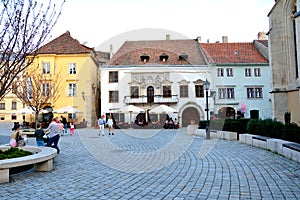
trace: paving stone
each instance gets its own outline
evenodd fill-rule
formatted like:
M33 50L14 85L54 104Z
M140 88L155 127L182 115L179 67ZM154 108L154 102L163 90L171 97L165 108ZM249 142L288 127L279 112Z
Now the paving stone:
M77 131L75 136L67 136L61 137L59 144L62 152L54 159L54 169L49 172L35 172L31 170L10 176L10 182L0 184L0 199L17 199L11 195L18 191L27 199L179 199L300 199L300 176L299 163L261 149L242 144L237 141L215 140L206 140L202 137L187 135L187 129L183 128L176 130L145 130L141 129L125 130L120 129L114 137L98 137L97 129L85 128ZM7 130L0 125L0 138L8 138L11 131L11 126L7 126ZM211 149L204 154L200 152L202 146L213 145ZM36 145L33 137L28 140L30 145ZM52 190L44 191L45 182ZM141 137L146 134L149 137Z

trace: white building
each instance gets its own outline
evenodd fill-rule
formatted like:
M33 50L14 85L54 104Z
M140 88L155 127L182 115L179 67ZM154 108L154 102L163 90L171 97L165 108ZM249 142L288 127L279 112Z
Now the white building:
M139 115L146 121L157 121L156 115L150 115L148 111L153 108L161 104L164 104L178 110L178 113L170 116L179 120L181 126L187 126L193 119L197 123L201 120L205 120L205 100L204 95L203 82L207 79L211 82L210 71L203 55L202 50L197 42L193 40L164 40L160 41L126 41L123 45L113 57L105 66L101 66L101 114L107 114L113 112L117 113L113 116L119 121L129 122L131 117L127 114L118 114L117 110L131 104L142 108L147 112L143 116ZM160 120L162 123L165 116L160 116ZM135 122L135 114L131 120Z
M265 118L272 118L272 106L269 92L271 91L270 74L270 69L268 59L261 54L256 47L258 43L267 49L268 40L258 40L251 43L200 43L206 54L210 62L213 83L211 89L214 90L214 113L210 113L218 116L231 118L242 117L248 118L252 117Z
M136 118L144 120L148 122L153 122L166 117L150 114L149 110L161 104L164 104L178 110L178 113L169 117L178 118L181 126L187 126L193 119L197 123L201 120L206 120L206 102L204 86L204 82L207 78L211 85L208 95L208 105L211 117L215 115L234 118L238 114L245 111L244 116L250 118L250 111L259 114L260 118L272 117L270 97L269 95L270 89L270 75L268 61L255 47L253 43L222 43L208 44L200 43L196 40L162 40L160 41L127 41L123 45L106 65L100 67L101 71L101 113L107 116L111 113L116 113L112 116L118 121L126 122L130 123L130 119L133 123ZM132 114L130 118L130 114L120 114L118 110L128 105L134 105L145 110L145 114ZM229 49L227 52L223 49Z

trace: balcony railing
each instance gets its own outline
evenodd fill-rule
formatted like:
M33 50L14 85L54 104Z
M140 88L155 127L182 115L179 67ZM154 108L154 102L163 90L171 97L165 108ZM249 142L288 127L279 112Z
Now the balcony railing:
M179 100L178 95L172 95L168 97L166 97L162 95L155 95L152 97L148 97L144 95L140 96L124 96L124 103L128 104L139 103L177 103Z

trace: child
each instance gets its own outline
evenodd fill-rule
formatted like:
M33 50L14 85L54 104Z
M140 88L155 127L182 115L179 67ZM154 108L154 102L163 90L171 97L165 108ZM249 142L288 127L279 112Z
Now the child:
M44 140L43 138L44 134L44 130L41 128L41 124L39 124L41 123L37 124L37 129L35 131L36 142L37 146L45 146Z
M75 127L72 121L70 124L70 135L74 135L74 131L76 130L74 130L75 128Z
M64 134L64 123L63 125L62 120L60 120L59 123L59 132L62 137Z

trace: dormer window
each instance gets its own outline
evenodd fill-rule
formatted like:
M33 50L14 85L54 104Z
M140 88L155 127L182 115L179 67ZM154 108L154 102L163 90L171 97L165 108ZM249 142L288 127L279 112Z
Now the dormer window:
M186 61L188 57L189 56L185 53L181 53L183 54L179 55L179 60L184 61Z
M160 55L160 61L166 62L168 60L169 56L165 53L164 53Z
M149 59L150 57L148 56L150 55L148 55L144 53L144 54L140 56L141 62L142 60L145 64Z

